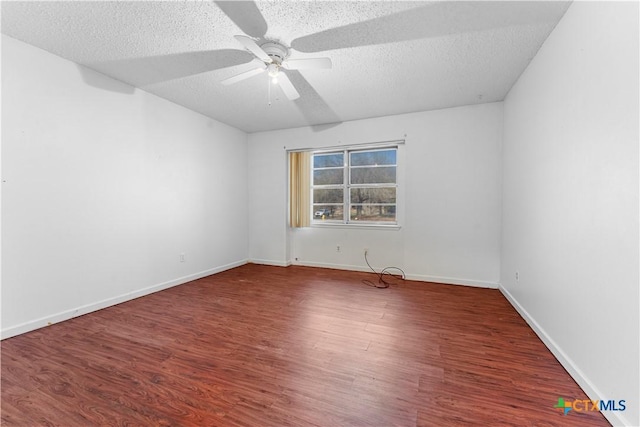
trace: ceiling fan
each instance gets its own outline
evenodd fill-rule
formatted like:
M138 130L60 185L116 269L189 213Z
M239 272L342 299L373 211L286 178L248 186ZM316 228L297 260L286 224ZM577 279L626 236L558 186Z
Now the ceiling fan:
M268 40L259 46L253 38L243 35L236 35L235 38L247 50L263 63L260 66L233 76L221 81L223 85L230 85L246 79L266 71L274 84L279 84L284 93L289 100L294 100L300 97L300 95L283 70L322 69L330 69L332 65L331 59L326 57L318 58L288 59L290 51L287 47L280 43Z
M444 35L479 31L519 24L524 17L533 15L536 21L543 22L553 15L553 8L566 8L562 2L550 9L551 14L541 13L537 10L536 2L482 2L482 11L485 19L479 21L472 19L475 8L473 1L449 2L421 2L415 2L418 6L370 19L339 26L299 37L290 42L290 47L296 51L307 53L391 43L419 39L437 37ZM258 67L238 74L221 81L226 85L230 85L266 71L271 78L276 80L289 100L299 99L300 95L294 85L300 86L307 81L295 70L331 68L332 64L330 58L288 59L291 50L281 43L265 38L268 26L255 1L214 0L215 4L231 19L245 35L236 35L235 39L263 63ZM462 14L466 19L450 20L454 13ZM290 76L294 81L293 85L285 71L290 71ZM456 10L451 5L456 4Z

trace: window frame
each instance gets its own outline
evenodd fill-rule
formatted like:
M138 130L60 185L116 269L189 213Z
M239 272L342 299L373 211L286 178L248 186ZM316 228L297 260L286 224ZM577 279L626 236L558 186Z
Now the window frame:
M400 224L399 218L401 197L400 196L400 151L399 146L404 140L384 143L342 147L334 147L325 149L311 150L310 185L310 221L312 226L343 227L366 227L399 228ZM371 203L371 205L388 206L395 206L395 215L393 221L381 221L351 220L351 209L354 204L351 200L351 188L393 188L395 192L395 203L391 204L385 203ZM342 204L332 203L323 203L323 205L335 204L342 207L342 218L334 218L318 219L315 215L318 203L314 203L315 189L343 189L343 197ZM352 183L352 170L360 168L395 167L395 180L391 183ZM395 164L381 165L352 165L352 154L360 152L388 151L395 150ZM319 170L328 170L330 169L343 169L343 179L341 184L314 185L314 171ZM343 166L315 168L315 155L343 154Z

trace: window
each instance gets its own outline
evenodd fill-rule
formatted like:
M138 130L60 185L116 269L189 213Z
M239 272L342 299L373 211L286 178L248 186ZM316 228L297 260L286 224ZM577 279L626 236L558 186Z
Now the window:
M370 149L358 149L323 152L314 152L312 156L312 180L311 187L312 218L314 223L357 224L397 224L396 210L397 206L397 146Z

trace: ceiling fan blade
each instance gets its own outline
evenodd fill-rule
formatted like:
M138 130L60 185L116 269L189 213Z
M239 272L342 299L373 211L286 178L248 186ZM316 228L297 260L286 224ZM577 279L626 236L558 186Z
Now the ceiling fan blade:
M252 53L258 58L264 62L269 63L273 61L264 50L259 46L256 43L252 38L245 36L241 35L237 35L233 37L240 42L246 49Z
M429 5L405 11L329 29L295 39L291 43L291 48L301 52L320 52L330 50L381 44L412 39L422 38L433 26L424 24L416 26L413 20L424 20L431 21L433 6Z
M319 131L336 125L342 121L337 114L303 76L300 72L295 70L288 72L289 78L301 94L300 98L293 102L306 119L307 123L311 127L313 131Z
M82 64L108 75L113 76L124 82L137 87L141 87L207 72L251 62L254 58L249 52L233 49L178 53L138 58L131 58Z
M264 18L254 2L250 1L215 1L216 5L246 34L252 37L259 38L264 37L267 31L268 27Z
M332 68L332 63L330 58L325 57L323 58L292 59L287 60L281 65L285 68L291 70L316 69L328 69Z
M413 8L384 16L333 28L298 38L291 42L291 48L301 52L314 52L383 44L495 29L531 23L532 19L537 23L551 22L558 12L566 9L570 3L562 1L548 2L545 10L539 10L535 1L525 1L503 2L484 1L480 2L466 1L444 2L431 2L427 5ZM484 19L477 19L480 15Z
M277 77L279 85L289 100L293 100L298 99L300 95L293 85L289 79L287 75L282 72L280 72Z
M224 85L230 85L241 81L249 78L255 75L262 73L266 69L266 65L265 67L252 69L233 76L223 80L220 82Z

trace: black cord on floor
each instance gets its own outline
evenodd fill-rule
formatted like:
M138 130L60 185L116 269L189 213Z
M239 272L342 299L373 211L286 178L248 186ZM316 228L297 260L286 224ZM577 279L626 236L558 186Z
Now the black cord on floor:
M369 264L367 257L367 251L365 251L364 256L366 263L373 272L378 275L378 282L377 284L365 279L361 281L368 286L379 288L387 288L392 284L384 279L385 274L398 279L405 280L406 276L403 270L397 267L386 267L382 269L380 273L376 272L374 268ZM403 274L392 274L387 270L398 270Z

